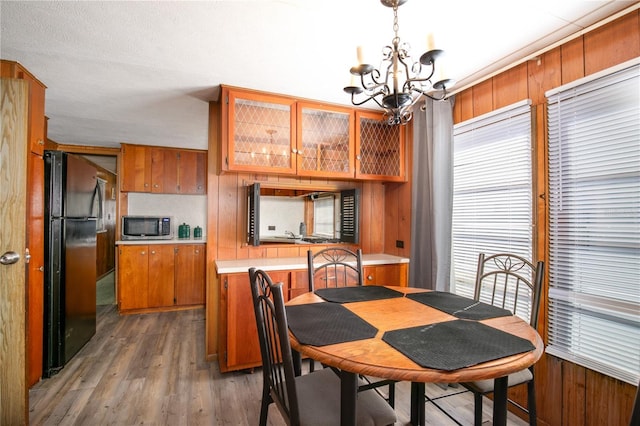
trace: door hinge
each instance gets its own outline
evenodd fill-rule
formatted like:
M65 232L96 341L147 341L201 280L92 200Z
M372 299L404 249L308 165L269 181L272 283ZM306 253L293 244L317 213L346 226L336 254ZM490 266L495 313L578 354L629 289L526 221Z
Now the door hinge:
M228 289L228 280L226 277L224 280L224 286L225 290Z

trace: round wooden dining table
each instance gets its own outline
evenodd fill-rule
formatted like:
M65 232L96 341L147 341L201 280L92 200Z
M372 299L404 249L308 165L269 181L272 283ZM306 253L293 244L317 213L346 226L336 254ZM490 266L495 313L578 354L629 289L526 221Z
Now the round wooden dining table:
M301 344L293 333L295 317L288 317L290 329L289 334L292 348L299 353L323 364L340 370L341 382L341 421L343 425L351 425L355 423L356 399L359 375L373 376L378 378L411 382L411 423L415 425L425 425L425 383L430 382L458 383L487 379L495 379L493 415L495 426L506 425L507 403L507 375L531 366L542 356L544 349L543 341L535 329L519 317L511 315L482 320L478 322L527 340L532 343L532 350L453 370L445 370L423 367L382 339L384 332L405 329L456 320L455 316L418 302L406 296L413 293L425 292L430 290L407 287L385 286L403 294L399 297L343 303L344 307L377 329L374 337L325 345ZM291 299L286 305L291 306L321 303L331 303L311 292Z

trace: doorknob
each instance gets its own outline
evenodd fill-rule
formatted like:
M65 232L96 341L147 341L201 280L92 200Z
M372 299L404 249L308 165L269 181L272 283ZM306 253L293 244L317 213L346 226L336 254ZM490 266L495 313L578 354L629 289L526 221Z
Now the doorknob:
M1 256L0 257L0 264L7 265L16 263L20 259L20 255L18 253L11 251L7 252L6 252Z

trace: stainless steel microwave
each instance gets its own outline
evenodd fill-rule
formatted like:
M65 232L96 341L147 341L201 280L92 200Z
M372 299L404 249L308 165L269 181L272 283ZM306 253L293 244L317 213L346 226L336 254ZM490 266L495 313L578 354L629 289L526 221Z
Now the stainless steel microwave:
M122 216L122 224L121 228L122 240L150 240L159 239L161 240L173 238L172 227L172 217L148 216Z

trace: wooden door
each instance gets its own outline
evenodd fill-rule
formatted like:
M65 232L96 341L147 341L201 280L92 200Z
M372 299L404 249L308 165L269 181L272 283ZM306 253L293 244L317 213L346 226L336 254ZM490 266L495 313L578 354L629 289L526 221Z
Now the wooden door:
M151 192L151 154L149 149L144 146L136 145L122 144L121 150L122 154L121 159L122 163L122 167L120 179L121 183L121 191L128 192Z
M119 310L125 310L146 308L148 305L148 300L149 258L147 245L120 245L118 251L118 288Z
M354 130L355 114L352 108L309 102L297 102L297 175L302 176L313 176L337 178L354 178Z
M222 356L221 369L225 371L242 369L261 365L261 359L259 343L248 273L241 274L230 274L222 277L221 300L226 300L226 318L222 319L226 322L226 330L221 334L226 336L226 343L218 346L226 349L225 353L218 355ZM289 271L271 271L269 274L273 282L284 282L284 290L285 294L289 285Z
M261 358L251 292L248 273L246 274L231 274L225 277L222 283L226 294L226 306L227 310L226 323L226 353L220 354L228 370L251 367L261 365Z
M363 267L364 277L364 285L382 285L403 286L407 286L408 280L408 264L390 264L388 265L367 266Z
M284 96L280 96L248 90L233 90L223 87L223 120L227 119L223 124L222 170L269 172L284 174L295 174L295 159L293 155L295 147L296 127L295 99Z
M179 193L178 174L178 166L179 150L164 148L151 148L151 192L156 193L168 193L172 194Z
M22 79L29 82L28 121L28 139L31 152L42 156L44 152L45 128L45 96L46 86L21 65L14 61L0 60L0 73L3 78L9 78Z
M196 305L205 303L205 282L206 266L205 245L176 245L176 254L175 285L176 305Z
M14 253L20 257L14 264L0 264L0 322L2 329L0 336L0 357L2 364L0 371L0 418L0 424L28 424L28 397L26 381L26 275L27 262L25 258L26 246L26 211L27 163L28 141L27 136L29 87L27 82L13 79L1 79L0 91L2 120L0 150L2 154L0 165L0 179L2 186L0 193L0 216L2 220L0 230L0 256Z
M207 155L206 151L195 151L181 150L179 154L178 181L178 192L184 194L206 194L207 162Z
M406 174L405 133L405 126L401 125L391 126L382 121L382 113L363 111L356 111L355 139L356 149L356 178L361 179L406 182L407 178Z
M157 244L148 246L149 254L149 262L147 306L151 308L154 307L160 307L173 306L175 302L174 279L175 271L174 252L176 246L171 244Z
M305 293L309 292L309 279L307 270L297 270L291 272L291 280L288 292L285 292L285 302L296 297Z

